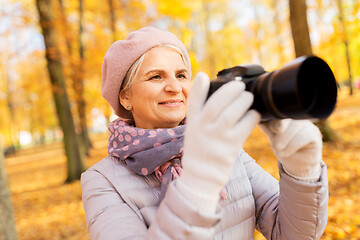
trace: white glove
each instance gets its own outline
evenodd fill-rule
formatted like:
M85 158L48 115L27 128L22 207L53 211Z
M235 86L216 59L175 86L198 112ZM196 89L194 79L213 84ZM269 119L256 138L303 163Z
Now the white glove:
M209 213L214 213L222 190L227 182L237 155L241 150L243 144L260 120L260 116L258 112L249 109L253 101L253 96L250 92L246 92L244 83L233 81L224 85L219 89L205 102L209 87L209 77L204 73L198 73L195 77L191 92L189 98L189 109L187 117L187 124L185 132L184 147L184 151L182 159L183 171L176 184L180 192L200 210Z
M270 141L271 146L278 160L282 165L286 173L299 180L314 182L319 180L321 170L320 163L322 156L322 137L318 128L308 120L297 120L286 119L282 120L273 120L268 123L262 124L259 125Z

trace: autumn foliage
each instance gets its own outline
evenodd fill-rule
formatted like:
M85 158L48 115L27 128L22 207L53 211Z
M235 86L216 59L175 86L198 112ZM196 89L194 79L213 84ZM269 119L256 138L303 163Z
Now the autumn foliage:
M227 0L138 0L123 1L109 0L104 1L86 0L45 0L40 2L50 4L55 18L41 26L50 28L56 36L57 44L45 50L44 37L40 27L38 10L34 0L8 0L0 9L0 144L6 151L6 168L19 239L23 240L38 239L89 239L86 228L79 181L68 184L64 183L68 176L66 158L62 141L64 133L60 127L53 95L62 95L67 90L76 135L81 136L84 129L89 131L93 147L86 158L86 167L89 167L106 156L107 141L106 122L111 121L112 111L100 94L101 65L105 53L113 41L125 38L129 32L149 25L169 30L175 33L186 46L190 55L193 75L202 70L213 79L219 70L241 64L253 63L262 65L268 71L278 69L295 58L294 47L289 19L289 0L251 0L247 1ZM330 193L328 226L322 239L360 239L360 195L359 191L360 177L359 157L360 141L360 1L348 0L306 0L308 22L313 53L326 60L334 72L340 91L337 107L328 122L338 136L336 141L324 143L323 154L328 170ZM246 143L245 149L261 166L278 178L276 160L264 135L257 128ZM50 56L56 56L64 76L65 88L60 89L50 84L45 51ZM31 137L31 142L23 142L23 136ZM86 154L86 150L79 146L82 156ZM354 88L353 95L349 95L349 87ZM256 239L263 239L257 232Z

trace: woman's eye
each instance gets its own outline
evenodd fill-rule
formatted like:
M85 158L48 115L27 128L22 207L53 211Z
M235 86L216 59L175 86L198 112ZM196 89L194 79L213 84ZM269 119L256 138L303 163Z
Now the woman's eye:
M184 74L179 74L178 73L177 78L185 79L188 77Z
M160 80L161 78L161 76L159 75L155 75L151 77L150 76L149 80Z

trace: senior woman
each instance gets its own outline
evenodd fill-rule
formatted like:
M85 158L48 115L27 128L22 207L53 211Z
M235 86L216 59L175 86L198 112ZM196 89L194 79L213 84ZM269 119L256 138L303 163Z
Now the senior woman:
M242 149L242 145L261 119L256 110L249 110L254 96L246 91L243 83L233 81L221 87L205 102L210 82L206 74L198 73L191 87L191 73L189 56L183 44L172 33L149 27L130 33L126 39L115 42L105 54L102 72L102 95L110 104L119 118L109 124L110 136L108 146L108 156L83 173L81 183L87 226L91 239L105 240L120 239L253 239L255 227L268 239L319 239L326 227L328 194L326 166L321 160L322 142L318 129L308 121L281 120L259 125L270 141L273 150L278 159L280 178L279 182L263 169Z

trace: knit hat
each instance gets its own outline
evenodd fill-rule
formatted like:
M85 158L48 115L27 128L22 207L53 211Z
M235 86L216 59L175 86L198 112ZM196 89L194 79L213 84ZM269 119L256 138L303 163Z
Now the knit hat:
M130 112L125 109L119 102L119 94L121 85L127 72L134 62L146 52L154 47L162 45L172 45L180 49L182 52L189 67L190 65L190 59L187 51L184 45L173 33L155 28L151 27L145 27L129 34L125 40L120 40L113 43L105 54L102 67L101 86L101 93L105 100L107 100L114 110L116 115L124 119L130 119L131 117Z

